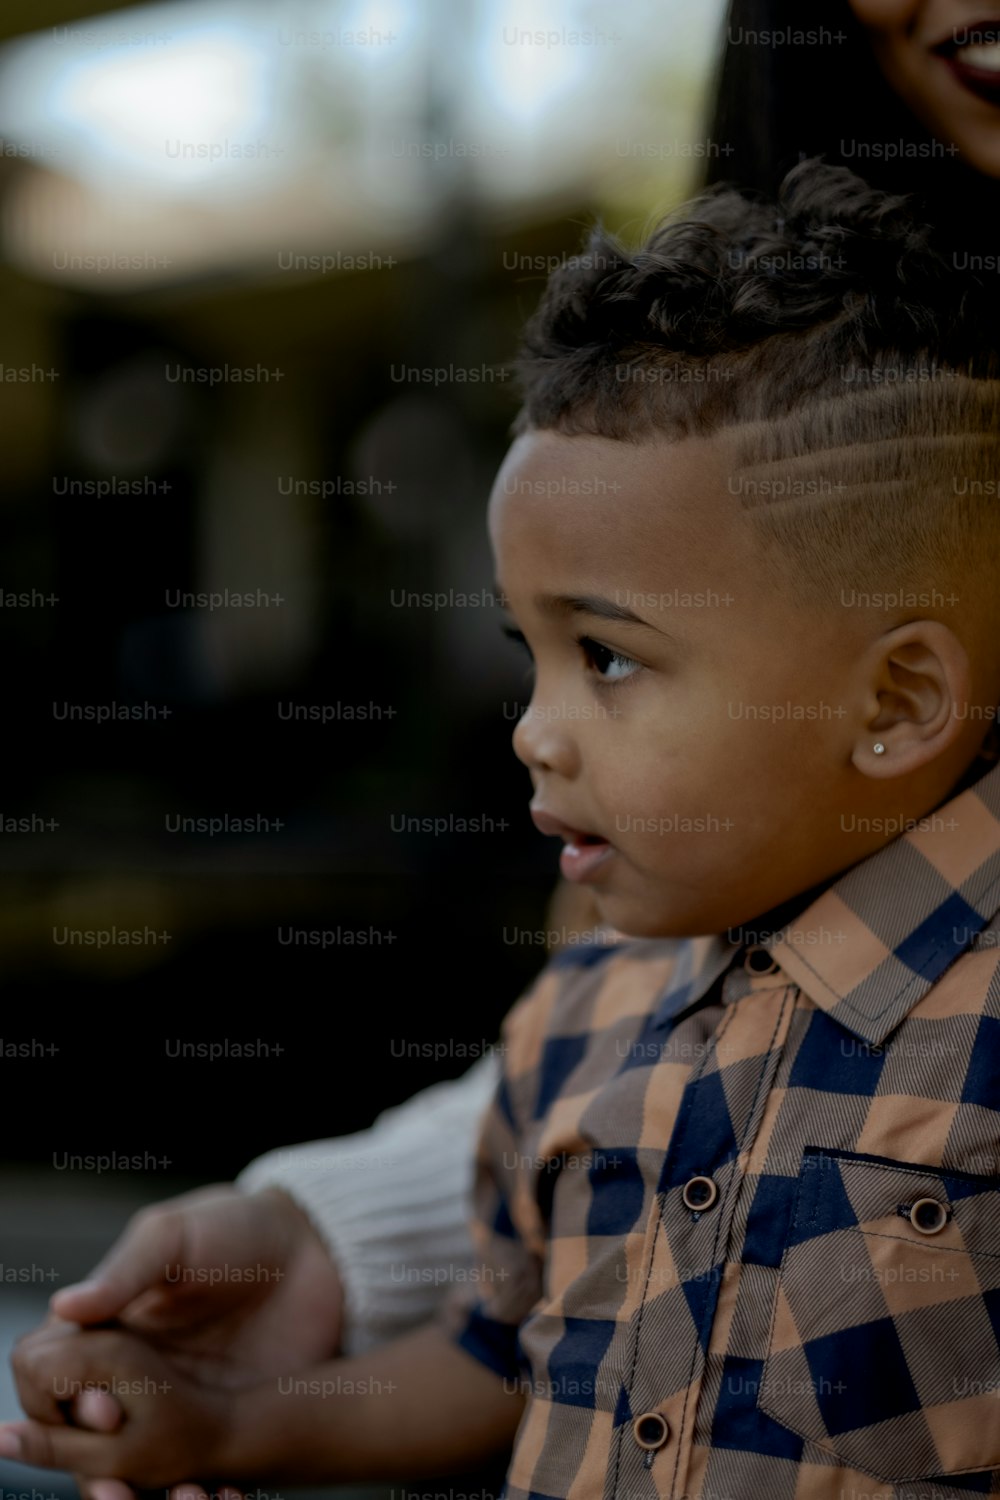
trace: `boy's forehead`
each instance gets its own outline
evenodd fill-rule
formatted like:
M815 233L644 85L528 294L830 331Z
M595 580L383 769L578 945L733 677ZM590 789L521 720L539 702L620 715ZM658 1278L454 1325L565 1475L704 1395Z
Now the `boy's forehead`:
M711 483L725 467L726 446L718 436L669 440L657 434L637 441L625 441L591 433L569 434L550 429L531 429L515 439L504 458L499 474L512 470L559 476L560 472L575 476L589 470L611 479L618 476L622 482L655 482L663 475L664 467L679 467L687 471L702 470L706 483Z
M727 486L731 462L726 445L713 437L625 442L591 434L569 435L554 431L534 429L520 435L508 451L494 481L489 501L489 524L493 542L520 533L573 535L579 543L613 541L616 551L643 552L656 540L690 543L695 549L710 539L718 548L721 526L728 535L739 530L740 505Z

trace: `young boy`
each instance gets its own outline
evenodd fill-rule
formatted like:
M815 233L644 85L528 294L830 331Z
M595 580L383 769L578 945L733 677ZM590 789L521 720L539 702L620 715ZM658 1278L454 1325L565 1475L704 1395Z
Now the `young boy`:
M1000 772L990 740L1000 693L1000 517L996 496L1000 386L979 292L943 267L902 208L843 171L805 163L791 174L777 209L726 192L699 201L631 256L596 231L590 253L553 276L518 361L526 399L489 504L499 588L536 664L534 697L513 738L533 783L538 828L563 840L562 873L591 887L603 921L629 939L569 952L548 966L505 1022L502 1081L479 1138L475 1228L483 1259L475 1286L457 1289L446 1319L375 1353L223 1396L195 1386L166 1354L112 1329L35 1341L16 1372L30 1422L16 1425L22 1460L158 1487L197 1475L212 1483L420 1478L470 1466L515 1440L506 1493L527 1497L937 1497L1000 1492ZM109 1380L127 1415L110 1436L58 1426L57 1393Z

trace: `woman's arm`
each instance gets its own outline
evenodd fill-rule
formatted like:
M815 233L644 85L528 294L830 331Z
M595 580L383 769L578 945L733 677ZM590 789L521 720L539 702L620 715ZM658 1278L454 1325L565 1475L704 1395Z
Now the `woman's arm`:
M274 1149L251 1162L236 1178L236 1187L251 1192L266 1186L280 1187L302 1206L328 1247L343 1284L345 1308L341 1352L353 1356L390 1341L432 1318L472 1258L467 1226L473 1167L472 1155L480 1121L493 1094L499 1072L496 1056L487 1052L459 1079L436 1084L380 1115L370 1129L349 1136Z

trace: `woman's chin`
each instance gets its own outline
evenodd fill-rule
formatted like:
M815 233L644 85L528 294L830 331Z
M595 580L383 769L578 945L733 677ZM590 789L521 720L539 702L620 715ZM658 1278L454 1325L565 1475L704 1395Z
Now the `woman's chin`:
M958 158L976 171L985 176L1000 180L1000 118L996 127L986 128L963 137L956 137L955 143L958 147Z

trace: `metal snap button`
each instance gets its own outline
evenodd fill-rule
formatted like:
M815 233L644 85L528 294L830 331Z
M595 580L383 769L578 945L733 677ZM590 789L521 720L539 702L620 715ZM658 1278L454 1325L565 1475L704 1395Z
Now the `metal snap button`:
M669 1425L663 1416L656 1412L647 1412L636 1418L633 1423L633 1432L636 1443L640 1448L651 1451L661 1448L668 1440L670 1433Z
M767 975L777 972L780 966L768 948L762 945L753 945L747 949L744 959L744 967L748 972L758 975Z
M948 1215L946 1207L933 1198L924 1197L915 1201L910 1209L909 1220L913 1228L925 1235L934 1235L941 1231L947 1223Z
M690 1179L684 1186L682 1193L682 1201L687 1208L694 1211L700 1211L711 1207L715 1202L718 1196L718 1187L712 1178L704 1175L697 1175Z

